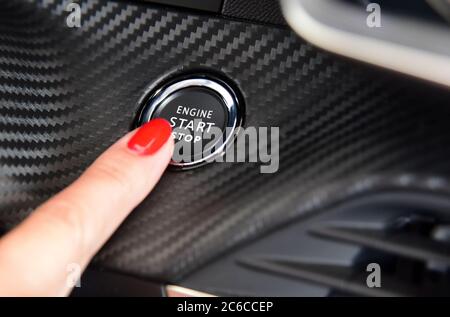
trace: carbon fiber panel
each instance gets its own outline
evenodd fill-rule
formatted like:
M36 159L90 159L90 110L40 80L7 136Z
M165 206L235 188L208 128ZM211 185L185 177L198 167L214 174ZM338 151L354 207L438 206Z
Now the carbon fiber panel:
M223 5L222 14L227 16L261 22L282 25L286 25L285 20L282 14L280 5L279 0L224 0Z
M277 226L347 197L379 189L424 190L448 194L450 167L450 92L337 58L307 45L289 30L167 10L157 6L124 2L82 1L81 29L70 29L65 24L65 1L48 0L32 1L0 1L0 158L2 166L0 174L0 227L9 229L29 214L37 205L74 180L99 153L130 129L138 108L138 102L147 87L164 75L179 70L206 68L222 71L241 88L246 102L246 126L280 126L280 171L275 174L259 174L258 164L214 164L187 172L167 172L152 195L137 208L93 261L100 267L152 278L175 281L214 257Z

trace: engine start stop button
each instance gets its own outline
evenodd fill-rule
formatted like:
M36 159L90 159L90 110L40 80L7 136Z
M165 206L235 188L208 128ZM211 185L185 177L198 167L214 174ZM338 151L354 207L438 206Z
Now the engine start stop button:
M164 118L171 124L176 145L171 165L183 168L193 167L206 162L224 151L228 142L234 137L235 129L240 125L239 100L231 87L222 80L208 76L198 75L172 81L156 90L147 100L140 117L140 125L154 118Z

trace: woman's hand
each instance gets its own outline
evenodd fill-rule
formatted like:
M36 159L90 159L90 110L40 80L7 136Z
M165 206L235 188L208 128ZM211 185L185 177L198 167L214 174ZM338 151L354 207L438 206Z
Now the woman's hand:
M133 209L146 197L156 184L169 163L173 150L173 140L171 136L171 128L168 122L162 119L155 119L135 131L129 133L112 146L104 153L72 184L39 207L22 223L0 240L0 296L43 296L68 295L72 288L67 284L68 267L75 264L84 269L91 259Z

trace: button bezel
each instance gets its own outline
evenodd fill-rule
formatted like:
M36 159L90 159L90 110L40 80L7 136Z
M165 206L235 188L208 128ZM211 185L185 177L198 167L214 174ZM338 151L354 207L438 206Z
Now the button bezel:
M220 145L216 147L214 151L201 159L190 162L176 162L172 160L170 165L178 169L188 169L206 164L215 157L224 153L231 140L235 135L235 131L241 124L242 119L240 112L239 99L233 89L225 82L218 78L205 75L194 75L187 77L183 77L179 79L175 79L163 85L147 98L139 120L139 125L149 121L157 109L164 101L167 98L178 91L188 88L197 87L206 88L212 91L221 98L225 107L228 112L228 119L225 126L224 137L224 141ZM227 130L232 132L225 135Z

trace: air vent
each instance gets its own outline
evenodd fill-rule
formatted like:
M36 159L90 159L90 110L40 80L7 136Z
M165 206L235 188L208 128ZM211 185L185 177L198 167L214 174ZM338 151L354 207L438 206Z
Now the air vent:
M389 195L389 199L381 198L372 198L361 201L349 202L323 212L319 215L286 227L216 262L204 270L207 276L222 274L225 278L213 280L215 294L233 295L233 288L236 294L249 295L261 295L267 292L271 295L310 296L450 296L450 204L441 204L442 200L413 198L409 195L399 197ZM372 262L380 266L381 287L368 287L367 282L368 273L367 268ZM189 280L188 286L210 292L213 290L205 286L206 280L198 285L200 271Z
M450 226L435 219L418 215L413 213L393 220L392 227L382 230L360 228L356 225L345 227L329 225L312 229L310 233L333 243L340 242L353 245L361 248L360 254L351 266L327 265L320 263L310 263L293 259L287 259L272 257L257 259L253 258L240 260L242 264L257 269L294 278L298 278L325 285L333 289L336 293L356 295L375 296L442 296L450 294ZM367 288L366 279L368 274L366 270L368 264L375 262L380 265L382 274L382 288ZM443 239L435 239L438 232Z

